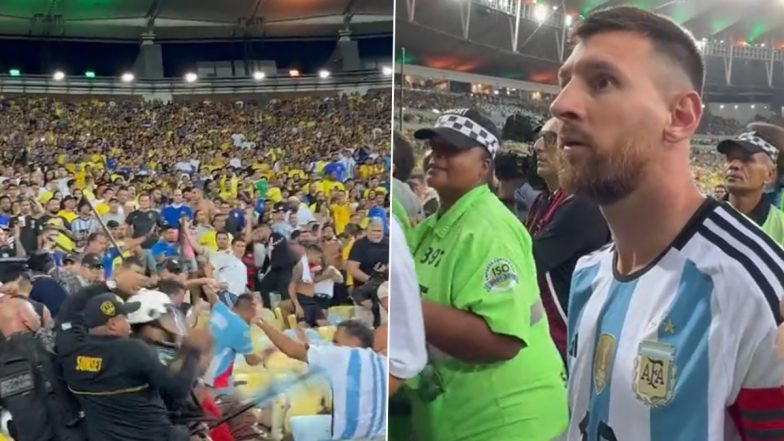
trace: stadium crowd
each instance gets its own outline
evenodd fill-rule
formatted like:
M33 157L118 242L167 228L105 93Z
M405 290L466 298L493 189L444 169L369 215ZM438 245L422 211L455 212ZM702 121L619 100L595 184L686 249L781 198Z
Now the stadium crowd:
M371 90L366 95L288 96L263 100L222 101L214 98L165 104L131 99L80 97L0 96L0 244L2 354L10 353L15 341L35 335L48 334L46 353L54 353L49 382L56 384L54 372L61 370L66 390L56 389L58 408L27 415L4 391L0 406L11 413L10 431L17 441L60 439L184 440L197 433L215 440L278 439L266 407L260 419L238 400L235 378L239 369L257 376L274 357L305 362L324 372L335 393L343 394L323 419L288 422L303 440L317 430L321 439L368 439L383 435L386 384L384 355L386 310L382 305L387 280L391 97L387 90ZM351 378L348 358L357 356L363 366L372 366L373 377ZM362 411L346 410L344 399L348 382L352 380ZM162 363L149 362L150 348L139 342L148 343ZM9 366L7 357L0 360L0 369ZM259 351L258 336L268 345ZM269 385L267 394L283 392Z

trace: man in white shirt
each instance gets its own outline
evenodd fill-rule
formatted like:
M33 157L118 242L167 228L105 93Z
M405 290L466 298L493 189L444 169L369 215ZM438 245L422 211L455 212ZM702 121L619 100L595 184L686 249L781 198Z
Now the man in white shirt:
M424 367L427 361L423 320L419 290L414 261L405 240L405 236L394 215L390 224L390 284L394 292L391 301L387 296L381 299L382 306L389 311L389 366L390 384L389 388L390 394L394 394L404 381L417 375Z
M208 255L209 262L212 268L208 270L207 277L215 278L218 282L225 283L227 287L228 296L223 300L232 306L237 296L245 293L248 280L247 277L247 267L241 259L245 253L246 243L242 238L237 238L232 241L231 253L211 252Z
M309 208L307 204L303 203L295 196L291 196L288 200L288 204L291 209L296 208L297 227L305 226L312 222L316 221L315 217ZM290 212L288 212L286 217L290 216Z

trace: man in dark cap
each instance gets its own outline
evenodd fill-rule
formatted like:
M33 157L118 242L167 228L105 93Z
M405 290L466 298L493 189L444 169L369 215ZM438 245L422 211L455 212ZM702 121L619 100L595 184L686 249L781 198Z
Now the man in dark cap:
M139 302L126 303L114 293L108 292L90 298L85 305L83 316L87 332L81 335L80 341L62 361L63 375L70 389L77 397L85 413L89 439L104 440L115 439L149 441L185 441L189 438L187 430L183 427L173 426L169 419L161 394L174 399L181 399L187 396L197 376L198 361L201 353L209 348L210 342L209 335L205 330L194 331L185 341L178 355L181 359L180 369L176 370L161 364L155 351L141 340L129 338L130 328L127 315L140 307Z
M776 176L776 164L780 151L773 138L763 131L747 130L734 138L725 140L719 143L716 149L726 157L725 183L728 194L728 201L736 209L751 219L777 243L784 245L784 213L773 205L771 198L765 194L766 188L774 183Z
M281 235L290 240L293 229L292 225L288 222L286 214L288 210L288 206L282 202L274 204L273 211L273 220L271 224L272 231Z

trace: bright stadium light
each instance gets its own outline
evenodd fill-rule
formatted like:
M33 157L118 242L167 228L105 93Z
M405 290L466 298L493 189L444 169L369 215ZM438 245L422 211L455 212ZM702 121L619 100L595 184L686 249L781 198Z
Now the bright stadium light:
M132 82L135 78L134 74L129 72L127 72L122 74L121 79L123 82L128 83Z
M736 104L735 106L734 104L734 109L736 109L736 111L739 107L740 106Z
M565 14L565 26L567 27L571 27L573 23L573 18L571 15L567 14L566 16Z
M393 70L392 67L388 66L383 66L382 69L382 74L385 76L390 76L393 74Z
M290 69L289 71L289 75L292 77L299 77L300 75L300 71L296 69Z
M13 77L17 77L21 75L21 71L20 70L16 68L13 68L9 70L9 75Z
M330 72L329 71L325 69L322 69L318 71L318 76L323 79L327 78L330 76Z
M65 77L65 73L61 71L56 71L53 75L53 79L57 81L62 81Z
M722 103L719 107L721 108L719 109L724 109L725 107L724 103L723 105Z
M95 78L96 76L95 72L93 71L88 70L87 72L86 70L84 74L86 78Z
M196 74L192 72L187 72L189 73L186 73L184 78L186 82L191 83L195 82L198 78L197 74Z
M755 109L756 107L753 103L751 106L751 109Z
M263 71L255 71L253 74L253 79L259 81L265 79L266 75Z
M533 16L536 22L540 24L544 23L547 18L547 14L548 12L546 6L542 4L537 4L534 9L533 14Z

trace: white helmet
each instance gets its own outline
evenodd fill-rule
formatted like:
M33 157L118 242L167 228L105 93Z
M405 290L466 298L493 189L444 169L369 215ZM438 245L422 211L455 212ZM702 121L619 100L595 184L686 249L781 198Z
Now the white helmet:
M142 289L137 294L130 297L126 302L138 302L141 306L135 311L128 315L128 320L132 325L149 323L155 321L172 310L173 305L168 295L158 290Z

